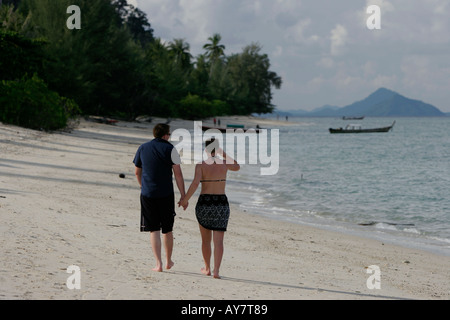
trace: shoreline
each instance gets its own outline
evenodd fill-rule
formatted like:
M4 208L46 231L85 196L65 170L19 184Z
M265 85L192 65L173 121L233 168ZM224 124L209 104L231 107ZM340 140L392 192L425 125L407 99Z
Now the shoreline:
M49 134L8 125L0 125L0 146L2 154L0 161L0 214L2 222L0 277L0 299L131 299L206 300L225 299L229 300L374 299L450 299L449 273L450 258L419 250L394 245L371 239L272 219L246 212L233 203L228 231L225 236L225 252L221 271L222 281L200 275L202 264L200 237L194 211L198 191L193 197L187 210L176 209L174 261L175 265L171 270L160 273L152 272L153 262L148 233L139 233L139 192L133 170L132 159L139 144L149 140L152 132L144 129L155 124L121 123L115 126L82 121L73 131ZM81 268L81 290L70 290L66 287L67 267L76 264ZM381 273L381 290L367 288L368 267L374 265L379 266ZM182 165L187 189L193 176L194 165ZM186 126L189 122L174 120L170 124L173 129ZM243 117L240 121L249 123L250 119ZM124 179L119 178L120 173L126 174Z
M294 216L287 217L280 214L275 214L265 213L261 214L257 213L257 209L239 209L245 212L259 216L267 219L289 223L315 228L327 231L335 232L354 236L377 241L415 250L423 251L440 256L450 258L449 245L440 239L427 238L426 236L409 233L399 230L392 230L388 229L389 225L385 228L381 227L365 226L361 226L355 223L336 221L332 219L325 220L321 220L317 217L309 217L307 222L305 218L292 217ZM239 208L243 203L235 202ZM378 224L384 224L382 222Z
M369 225L361 225L355 222L347 221L338 221L332 218L317 217L316 213L312 213L304 214L310 216L297 216L289 213L290 209L282 208L263 209L258 208L252 204L245 203L244 198L251 196L255 191L238 188L236 190L232 187L233 181L230 181L227 187L229 194L235 196L230 198L241 211L246 212L272 220L279 221L317 228L322 230L342 233L396 245L403 247L425 251L434 254L450 258L449 243L441 239L436 239L412 232L395 229L395 226L385 225L381 222L375 224L379 224L382 226Z

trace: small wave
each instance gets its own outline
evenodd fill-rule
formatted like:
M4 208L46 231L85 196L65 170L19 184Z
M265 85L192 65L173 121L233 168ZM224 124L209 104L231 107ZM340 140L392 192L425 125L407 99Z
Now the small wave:
M402 230L405 232L421 235L419 234L422 234L418 229L414 228L406 228Z
M373 222L364 223L360 223L357 225L364 226L372 226L377 229L387 230L394 231L400 231L412 234L421 235L422 233L416 228L414 224L408 223L401 223L383 222L379 222L371 221Z
M433 237L428 237L431 239L439 242L443 242L447 244L450 244L450 239L438 237L432 236Z
M374 226L381 225L396 226L413 227L416 225L409 223L400 223L384 222L380 222L373 221L365 223L360 223L357 225L364 226Z
M375 225L375 228L384 230L399 231L400 231L395 225L382 223L379 223Z

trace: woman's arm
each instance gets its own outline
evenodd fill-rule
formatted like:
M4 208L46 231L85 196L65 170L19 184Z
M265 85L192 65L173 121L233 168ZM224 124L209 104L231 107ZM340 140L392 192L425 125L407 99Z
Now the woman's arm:
M222 155L223 159L225 160L225 164L227 165L228 170L234 171L238 171L240 170L240 166L237 161L232 158L231 156L227 155L223 149L219 148L218 153Z

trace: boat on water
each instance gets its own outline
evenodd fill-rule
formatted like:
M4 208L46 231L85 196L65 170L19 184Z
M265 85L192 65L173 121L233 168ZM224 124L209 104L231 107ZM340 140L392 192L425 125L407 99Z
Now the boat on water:
M362 120L366 117L365 116L359 117L349 117L343 116L343 118L341 119L346 120Z
M338 129L329 128L329 132L332 134L355 133L373 133L384 132L388 132L392 129L396 122L394 121L392 125L391 126L376 128L367 129L363 129L361 125L357 124L350 124L348 125L344 128L336 128Z

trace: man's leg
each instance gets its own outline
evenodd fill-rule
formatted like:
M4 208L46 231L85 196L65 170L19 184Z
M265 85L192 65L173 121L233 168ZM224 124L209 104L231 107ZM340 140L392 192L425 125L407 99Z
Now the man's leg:
M173 232L168 232L170 233L163 234L164 248L165 246L166 256L166 269L170 269L173 267L174 263L171 258L172 257L173 247Z
M157 262L155 268L152 269L153 271L162 272L161 248L161 244L160 231L154 231L150 233L151 246L152 246L153 253Z

